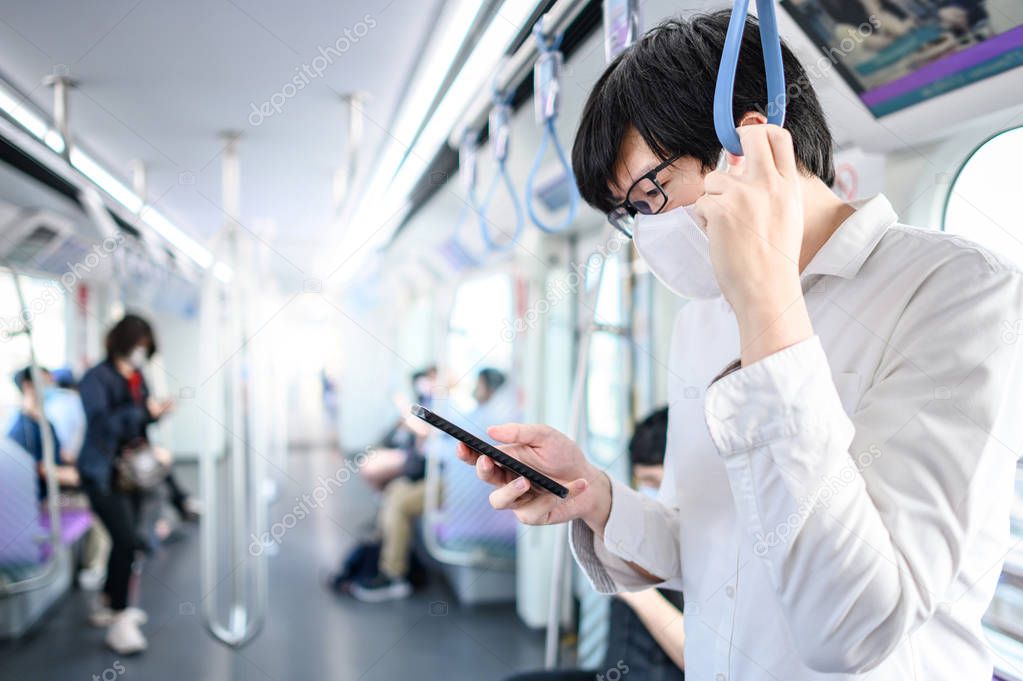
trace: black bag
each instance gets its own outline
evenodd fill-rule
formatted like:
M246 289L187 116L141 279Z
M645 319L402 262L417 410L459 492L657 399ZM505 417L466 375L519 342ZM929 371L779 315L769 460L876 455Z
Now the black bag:
M149 491L161 484L170 472L157 458L151 445L143 439L132 443L122 449L115 462L117 486L122 492L131 493L139 493Z

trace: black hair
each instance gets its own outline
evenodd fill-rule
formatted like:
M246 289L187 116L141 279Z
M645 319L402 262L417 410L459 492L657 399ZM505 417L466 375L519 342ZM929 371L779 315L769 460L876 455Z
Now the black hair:
M653 412L637 425L629 444L630 465L663 465L665 455L668 419L668 407L663 407Z
M127 358L135 347L140 344L145 343L147 347L147 357L152 357L157 351L157 347L155 335L149 322L140 316L132 314L127 314L115 324L107 334L105 344L108 359Z
M32 385L31 366L27 366L14 373L13 377L14 382L20 392L24 393L25 385ZM39 368L41 375L48 375L50 374L49 370L43 367Z
M653 152L663 161L679 156L696 158L706 171L715 168L722 150L713 125L713 95L730 13L726 10L663 21L614 59L599 78L586 103L572 151L572 164L580 194L591 206L608 213L615 206L608 186L614 179L622 142L630 127L634 128ZM833 141L824 115L805 69L784 42L782 48L787 100L785 128L790 132L799 168L832 186L834 180ZM737 122L749 111L765 112L769 106L758 22L751 17L747 19L741 44L733 96L733 116Z
M420 379L425 377L432 373L436 373L437 369L435 365L430 365L414 372L411 377L411 381L413 385Z
M478 380L482 380L486 386L492 393L497 391L506 381L506 377L504 373L497 369L488 367L480 370L478 376Z

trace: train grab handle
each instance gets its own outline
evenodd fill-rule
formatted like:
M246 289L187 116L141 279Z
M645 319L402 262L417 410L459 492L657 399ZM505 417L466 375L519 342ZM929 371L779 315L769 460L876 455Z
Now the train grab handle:
M525 217L509 172L506 164L509 144L511 111L510 96L502 97L495 92L495 105L490 114L489 131L493 146L494 156L497 163L497 171L478 208L479 224L483 240L489 250L497 252L509 250L517 242L524 228ZM486 216L498 186L503 183L512 202L516 220L513 232L508 239L502 242L495 241L491 236L489 223Z
M735 0L729 23L717 77L713 105L715 131L723 147L735 156L743 156L742 146L735 126L733 106L734 84L743 34L750 0ZM757 0L756 4L758 12L761 42L767 80L768 100L766 108L768 123L780 126L784 124L786 105L786 88L780 38L774 4L774 0Z
M574 181L570 162L556 132L556 122L559 111L560 89L560 74L563 58L559 48L564 34L559 34L549 41L543 32L541 19L534 24L533 33L540 53L534 68L534 96L537 121L544 129L536 155L524 185L524 200L529 217L538 228L547 233L559 233L569 228L576 218L579 208L580 196ZM564 171L564 177L569 189L569 200L567 212L562 220L556 224L550 224L537 214L534 204L534 184L548 146L553 146L557 158Z

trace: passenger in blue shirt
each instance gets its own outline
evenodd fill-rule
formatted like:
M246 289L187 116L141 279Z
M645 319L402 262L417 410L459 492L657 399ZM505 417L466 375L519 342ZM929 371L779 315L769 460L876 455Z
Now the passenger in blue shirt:
M15 374L14 381L22 395L22 406L8 433L8 437L17 443L32 456L37 465L38 477L38 499L43 500L46 496L46 473L44 464L41 422L43 420L35 388L32 382L30 369L26 367ZM61 457L61 444L52 423L47 421L54 443L57 483L62 487L77 487L80 481L76 467ZM49 372L41 370L44 382L49 380Z

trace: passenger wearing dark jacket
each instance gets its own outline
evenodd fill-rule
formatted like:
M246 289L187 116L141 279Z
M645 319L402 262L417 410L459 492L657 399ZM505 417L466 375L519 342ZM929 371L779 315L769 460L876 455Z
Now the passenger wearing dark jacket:
M117 484L116 461L126 447L148 442L147 427L173 408L173 401L157 401L151 397L141 371L145 363L156 351L156 340L148 321L134 315L127 315L108 332L106 343L107 358L86 372L78 386L87 420L85 437L77 463L83 486L94 512L109 532L112 542L104 590L105 606L93 613L92 620L95 625L108 627L106 642L115 652L126 655L141 652L148 645L140 628L147 618L141 610L128 607L129 585L136 551L147 548L140 539L138 520L142 500L139 494L124 492ZM170 460L168 451L154 448L154 452L168 468Z

